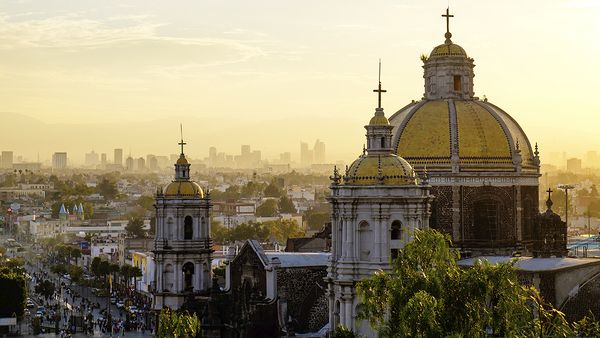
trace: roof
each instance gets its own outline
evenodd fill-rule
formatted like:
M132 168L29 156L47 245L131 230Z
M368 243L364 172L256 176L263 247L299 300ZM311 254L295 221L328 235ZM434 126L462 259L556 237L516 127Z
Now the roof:
M204 194L202 188L195 182L187 180L175 180L166 187L163 194L167 197L176 197L181 198L198 197L203 198Z
M392 185L416 185L416 177L412 166L404 159L394 154L370 155L362 155L350 165L346 175L344 184L349 185L375 185L379 184Z
M503 110L487 101L451 99L438 99L436 100L425 100L406 106L390 117L389 121L394 128L394 148L396 153L411 163L416 170L421 170L426 167L430 171L441 170L451 171L453 155L457 156L460 171L500 171L507 172L516 171L517 162L525 170L537 170L532 148L527 136L515 120Z
M523 257L501 256L479 256L458 261L458 264L462 266L472 266L476 260L485 260L493 264L508 262L514 259L516 259L515 267L519 270L529 272L552 271L556 271L587 265L591 265L600 264L600 259L592 258L575 258L565 257L545 258Z
M445 43L435 47L430 54L430 57L454 56L460 56L467 57L467 55L464 49L460 46L456 44L452 43Z
M280 263L279 267L284 268L302 267L323 266L327 266L330 253L317 253L295 252L265 252L259 242L255 240L247 240L240 252L243 252L244 248L247 247L256 253L264 268L273 267L274 260L278 259Z

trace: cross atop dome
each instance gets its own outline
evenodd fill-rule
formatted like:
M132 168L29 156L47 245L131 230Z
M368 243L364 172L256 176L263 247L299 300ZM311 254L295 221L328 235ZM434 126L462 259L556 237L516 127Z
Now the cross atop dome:
M378 93L378 108L382 108L381 103L381 94L387 92L387 91L382 89L381 82L381 59L379 59L379 66L378 89L372 91Z
M450 39L452 36L451 32L450 34L449 26L450 18L455 16L453 15L451 15L449 11L449 6L446 11L446 14L441 14L443 15L441 16L446 18L446 22L447 30L445 34L445 39L446 37L445 43L448 44L452 44L452 42Z
M182 124L180 124L180 129L181 141L182 142L178 143L181 147L181 154L184 154L184 150L183 149L184 145L188 144L183 141L182 128Z

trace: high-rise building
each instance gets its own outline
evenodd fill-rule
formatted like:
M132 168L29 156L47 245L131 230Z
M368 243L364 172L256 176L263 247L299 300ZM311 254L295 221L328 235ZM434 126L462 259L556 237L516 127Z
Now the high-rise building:
M130 155L125 161L125 166L127 171L132 171L134 166L134 161L132 157Z
M599 160L598 153L595 151L588 151L586 154L585 162L585 166L589 168L597 167L598 165Z
M301 141L300 158L300 162L302 166L310 166L313 162L313 151L309 149L308 143L302 142Z
M571 158L567 160L567 171L572 172L580 172L582 168L582 163L581 159L577 158Z
M52 157L52 165L53 169L65 169L67 166L67 153L65 152L55 152Z
M314 151L314 162L318 164L322 164L326 162L325 147L325 143L317 139L315 143L313 153Z
M158 169L158 161L155 155L149 154L146 157L146 165L148 169L153 170L153 171Z
M99 154L92 150L91 153L86 153L85 156L85 165L88 166L94 166L98 165L99 161Z
M209 161L212 165L217 159L217 148L213 146L209 148Z
M123 166L123 149L117 149L119 148L115 149L114 150L114 164Z
M146 162L144 158L142 157L141 157L137 159L136 164L136 169L139 171L144 171L146 168Z
M2 151L1 156L1 158L0 167L6 169L12 169L13 163L13 152L11 151Z
M106 153L102 153L101 156L101 165L103 165L103 166L107 164L107 155Z
M289 152L285 152L280 154L280 162L283 164L287 164L291 163L291 153Z

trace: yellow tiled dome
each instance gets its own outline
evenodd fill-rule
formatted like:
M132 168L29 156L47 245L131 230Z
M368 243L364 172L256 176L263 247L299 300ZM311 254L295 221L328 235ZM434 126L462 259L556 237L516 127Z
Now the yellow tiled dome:
M349 168L345 180L345 184L350 185L375 185L379 184L390 185L414 185L417 183L415 174L411 165L404 159L394 154L389 154L385 155L363 155L353 162Z
M197 197L204 198L204 193L201 187L196 183L192 181L182 180L177 180L172 182L165 188L164 193L165 196L170 197L186 198L187 197Z
M467 57L467 55L464 49L460 46L456 44L452 43L447 43L449 44L444 43L434 48L430 54L431 59L432 58L446 56L462 56Z
M533 167L533 153L528 138L516 121L500 108L486 101L468 100L440 100L425 100L411 104L399 111L390 118L390 122L395 128L394 144L397 154L408 161L419 171L425 167L431 170L452 170L453 148L458 158L458 162L461 171L515 171L514 156L518 150L522 160L523 168Z
M369 125L389 125L389 122L387 118L383 115L376 115L372 117L369 123Z

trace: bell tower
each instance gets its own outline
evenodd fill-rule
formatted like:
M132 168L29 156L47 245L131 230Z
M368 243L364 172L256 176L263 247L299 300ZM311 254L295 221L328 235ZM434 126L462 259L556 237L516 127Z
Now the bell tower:
M210 214L212 205L209 197L198 184L190 179L190 165L183 151L184 142L183 137L180 143L181 149L181 154L175 165L175 178L165 189L158 189L156 196L156 232L154 244L154 251L156 264L154 290L154 309L159 310L166 306L172 309L179 309L187 298L208 290L211 284L212 241L210 237Z

